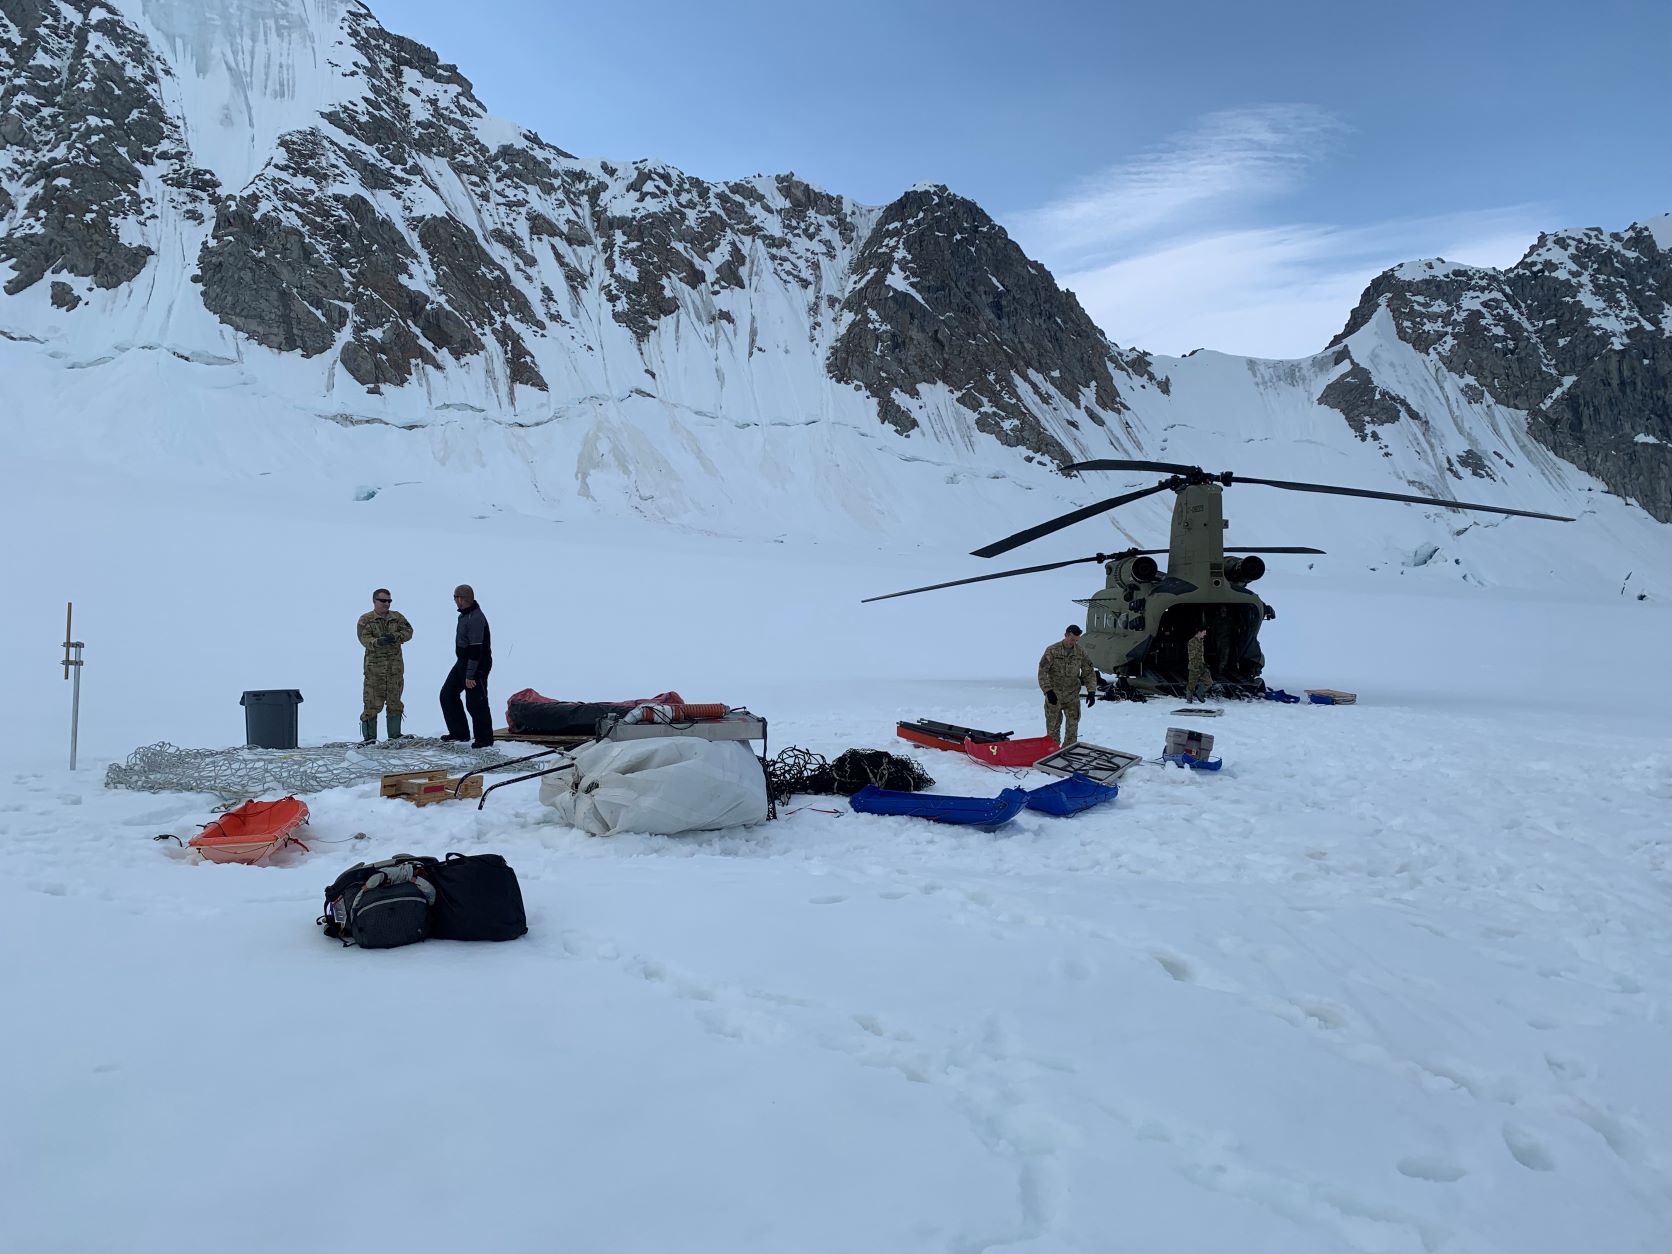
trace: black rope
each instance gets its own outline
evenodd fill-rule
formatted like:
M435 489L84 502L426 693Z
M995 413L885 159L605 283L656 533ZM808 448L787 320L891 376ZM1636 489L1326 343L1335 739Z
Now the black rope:
M828 762L821 755L793 746L782 750L772 759L761 759L766 775L769 800L774 806L795 794L813 791L807 785L811 779L821 772L829 772Z
M914 760L878 750L849 749L830 762L817 753L791 746L763 764L767 774L769 797L774 804L796 794L839 795L850 796L869 785L896 791L918 791L933 786L935 781Z

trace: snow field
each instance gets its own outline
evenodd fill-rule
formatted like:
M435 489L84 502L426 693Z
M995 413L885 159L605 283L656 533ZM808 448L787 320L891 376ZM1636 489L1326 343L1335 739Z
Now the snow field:
M20 546L1 640L16 663L0 796L0 944L15 956L0 981L12 1028L0 1035L0 1247L36 1251L289 1251L319 1239L384 1240L391 1215L367 1198L424 1197L402 1243L440 1251L492 1238L502 1250L856 1250L1558 1252L1660 1250L1672 1219L1672 1082L1666 1074L1672 766L1664 677L1635 667L1670 625L1660 604L1469 588L1419 574L1274 571L1265 641L1274 684L1358 690L1357 707L1233 705L1213 723L1220 775L1136 766L1115 805L1061 821L1028 813L994 834L851 814L840 799L803 798L776 824L694 837L592 839L548 821L530 783L500 790L486 805L411 808L377 798L374 782L311 797L313 850L269 869L191 865L162 831L190 838L213 798L103 790L103 766L140 743L238 744L242 688L299 686L305 743L350 736L359 710L354 618L383 583L418 630L407 657L408 728L438 731L433 692L448 664L452 583L472 581L495 626L494 704L528 683L552 694L613 698L663 689L750 705L771 720L771 747L912 751L947 792L994 792L1011 778L892 738L897 717L931 717L1031 735L1040 716L1032 666L1096 581L1084 571L861 608L858 596L931 581L946 559L841 546L732 541L638 523L541 522L417 488L356 503L335 488L182 480L157 492L90 471L70 508L52 468L26 461L0 518ZM323 886L353 860L447 850L503 852L522 878L532 931L512 944L342 951L313 927ZM62 602L74 596L87 653L81 771L64 770L68 689L55 668ZM1177 717L1158 702L1088 710L1086 739L1153 755Z

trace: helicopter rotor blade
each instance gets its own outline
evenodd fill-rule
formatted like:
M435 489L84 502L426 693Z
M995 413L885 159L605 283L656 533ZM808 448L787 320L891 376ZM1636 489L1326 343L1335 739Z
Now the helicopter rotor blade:
M1118 496L1068 513L1029 528L973 551L974 556L986 558L997 556L1079 522L1123 505L1168 489L1172 485L1165 482L1154 486Z
M1233 548L1225 548L1221 551L1228 554L1324 554L1325 550L1309 547L1289 547Z
M1149 461L1110 459L1096 459L1062 466L1062 471L1109 470L1135 470L1169 474L1200 475L1206 473L1199 467Z
M1084 563L1105 561L1115 556L1163 553L1167 550L1151 550L1119 555L1100 554L1035 566L987 574L920 587L863 599L861 603L868 603L930 591L1027 574L1044 572Z
M1560 521L1575 521L1570 517L1497 506L1468 503L1439 498L1318 484L1247 477L1234 476L1233 482L1259 484L1290 490L1388 500L1430 505L1459 510L1467 510Z

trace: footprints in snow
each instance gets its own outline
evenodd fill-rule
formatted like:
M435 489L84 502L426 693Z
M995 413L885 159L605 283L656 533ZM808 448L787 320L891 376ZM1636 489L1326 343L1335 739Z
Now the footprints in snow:
M1525 1128L1512 1123L1506 1123L1503 1128L1503 1139L1512 1156L1524 1167L1534 1171L1546 1172L1555 1170L1555 1161L1541 1141Z
M1194 983L1196 979L1195 971L1187 961L1172 954L1163 952L1153 952L1151 956L1167 975L1174 980L1183 983Z
M1078 982L1090 981L1099 973L1098 965L1092 960L1083 956L1070 956L1056 959L1052 966L1059 979Z
M1436 1183L1453 1183L1467 1174L1464 1168L1443 1158L1432 1156L1409 1156L1399 1160L1395 1166L1399 1173L1410 1178Z

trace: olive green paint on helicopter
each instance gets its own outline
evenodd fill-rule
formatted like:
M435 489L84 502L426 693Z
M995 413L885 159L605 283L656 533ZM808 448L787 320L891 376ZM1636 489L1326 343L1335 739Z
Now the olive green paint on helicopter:
M1161 462L1102 459L1064 467L1065 471L1150 470L1169 475L1156 486L1076 509L973 551L978 556L996 556L1104 512L1167 489L1176 495L1168 550L1128 550L941 583L867 599L880 600L959 585L1057 569L1082 562L1104 562L1106 585L1081 603L1087 607L1085 632L1079 642L1098 670L1112 676L1114 687L1141 693L1183 694L1188 672L1188 639L1206 627L1206 663L1226 695L1255 695L1264 690L1260 628L1276 614L1248 587L1265 573L1262 560L1235 559L1228 566L1224 541L1223 489L1237 482L1288 490L1428 505L1459 511L1475 511L1569 522L1568 517L1448 499L1349 487L1208 473L1201 468ZM1312 548L1237 548L1236 553L1322 553ZM1148 557L1163 551L1168 558L1165 571Z

